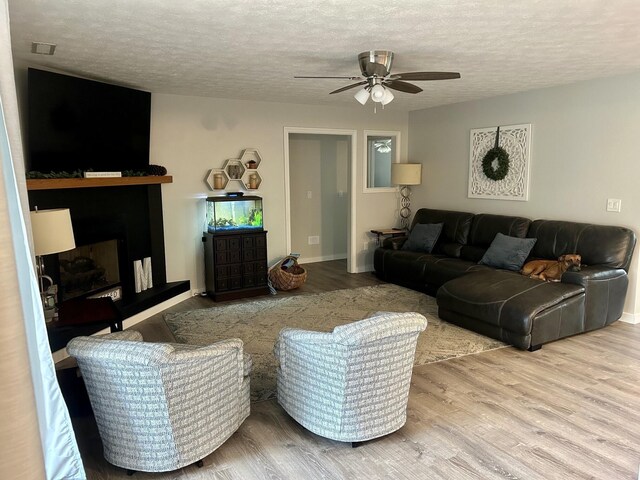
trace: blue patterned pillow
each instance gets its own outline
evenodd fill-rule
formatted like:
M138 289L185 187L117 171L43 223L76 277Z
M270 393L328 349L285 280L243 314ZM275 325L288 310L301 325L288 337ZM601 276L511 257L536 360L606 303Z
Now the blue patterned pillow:
M443 227L442 222L437 224L416 224L411 231L409 237L402 246L401 250L406 250L430 253L435 245L439 237Z
M519 271L522 267L537 239L533 238L521 238L508 236L501 233L497 233L494 239L482 258L478 263L498 268L510 270Z

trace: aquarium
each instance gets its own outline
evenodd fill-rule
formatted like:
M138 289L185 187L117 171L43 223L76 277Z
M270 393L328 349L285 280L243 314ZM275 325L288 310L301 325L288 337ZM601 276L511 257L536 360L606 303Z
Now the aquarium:
M206 203L206 216L207 232L214 233L253 230L263 230L263 217L262 198L255 196L244 196L242 197L208 197Z

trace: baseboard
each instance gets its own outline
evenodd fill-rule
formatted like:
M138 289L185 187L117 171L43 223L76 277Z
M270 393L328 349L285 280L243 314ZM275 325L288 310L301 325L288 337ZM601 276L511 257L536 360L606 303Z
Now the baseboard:
M620 321L631 324L639 324L640 322L640 314L635 314L624 312L623 311L622 317L621 315Z
M338 260L342 260L347 258L347 253L337 254L327 255L316 257L307 258L305 257L301 257L298 259L298 263L301 264L313 263L327 261Z
M123 321L123 328L126 329L149 318L150 317L185 300L189 299L192 295L192 291L190 290L171 298L161 303L128 318ZM69 356L65 348L52 352L53 363L56 363L69 357ZM108 333L111 331L107 328L93 334L94 335L98 335Z
M366 264L364 265L358 265L352 273L359 273L374 272L374 268L373 264Z

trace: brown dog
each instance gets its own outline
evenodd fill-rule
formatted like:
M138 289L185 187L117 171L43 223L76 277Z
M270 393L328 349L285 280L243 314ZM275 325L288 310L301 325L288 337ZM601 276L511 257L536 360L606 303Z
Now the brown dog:
M559 257L557 261L551 260L534 260L526 263L523 267L520 273L531 278L535 278L550 282L560 282L562 274L568 270L573 271L579 271L581 264L581 256L577 254L567 254Z

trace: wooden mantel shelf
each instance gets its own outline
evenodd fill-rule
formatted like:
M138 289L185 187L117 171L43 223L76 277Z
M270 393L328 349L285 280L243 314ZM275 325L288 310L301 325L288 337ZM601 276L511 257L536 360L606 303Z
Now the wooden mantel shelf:
M79 188L102 187L125 186L147 185L168 183L172 183L172 176L167 175L163 176L120 177L102 178L70 178L48 179L27 179L27 190L43 190L62 189Z

